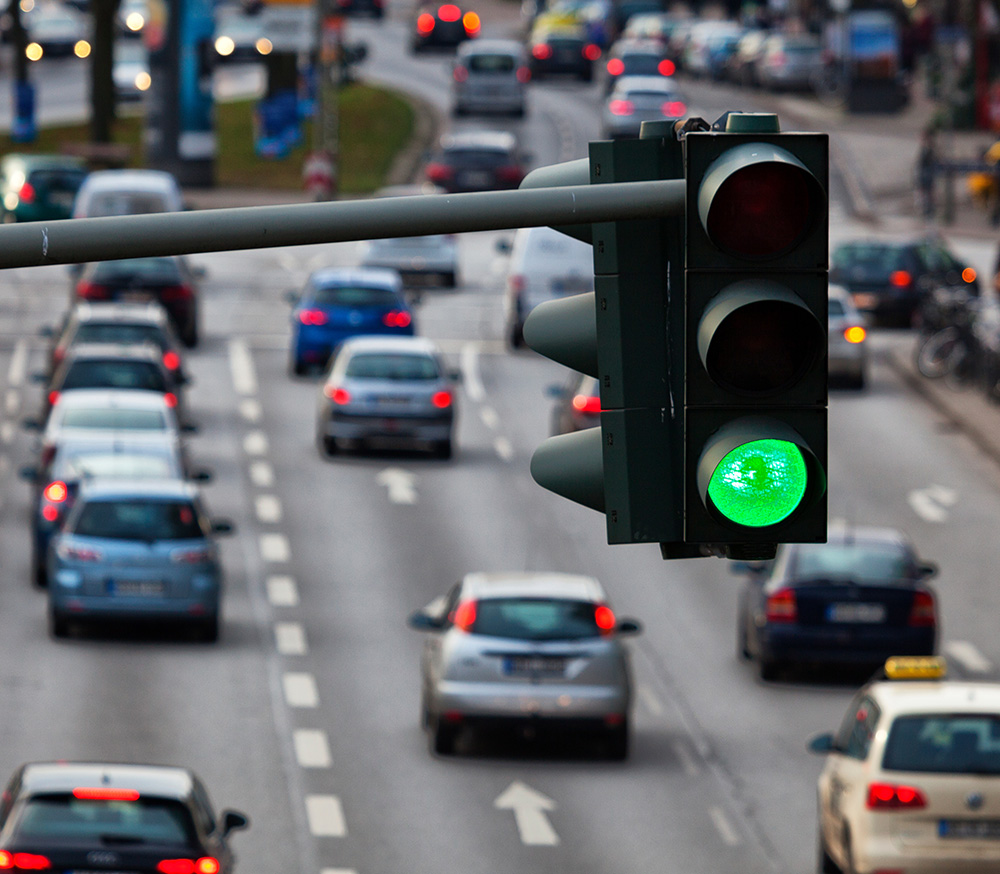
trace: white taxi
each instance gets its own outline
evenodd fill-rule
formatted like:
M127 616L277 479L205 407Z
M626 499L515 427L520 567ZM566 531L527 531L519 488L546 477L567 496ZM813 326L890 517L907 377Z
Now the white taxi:
M947 680L944 659L929 657L895 658L887 661L883 678L871 681L856 694L837 733L813 737L808 749L828 756L818 781L819 871L849 874L906 874L980 872L1000 872L1000 683Z

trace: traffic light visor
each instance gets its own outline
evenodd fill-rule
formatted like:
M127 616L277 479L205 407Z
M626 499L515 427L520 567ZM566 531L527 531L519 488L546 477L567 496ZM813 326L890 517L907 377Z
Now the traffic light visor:
M789 151L768 143L755 142L739 145L727 150L714 161L706 173L698 192L698 210L705 232L716 247L731 256L751 260L766 260L779 257L795 248L811 233L818 219L827 209L826 197L820 181Z

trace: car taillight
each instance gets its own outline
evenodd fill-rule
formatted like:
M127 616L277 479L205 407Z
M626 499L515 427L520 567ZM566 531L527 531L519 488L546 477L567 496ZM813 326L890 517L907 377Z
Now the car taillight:
M205 547L200 547L191 549L178 549L171 552L170 557L171 561L181 564L194 564L210 562L213 558L213 549Z
M540 43L532 46L532 56L539 60L545 60L553 56L553 48L546 43Z
M583 48L582 53L584 58L589 61L596 61L600 58L602 53L600 47L592 43L587 45Z
M931 627L936 625L936 608L934 596L930 592L920 591L915 593L908 621L910 627Z
M877 782L868 785L867 808L874 810L891 810L918 809L926 807L927 801L923 792L916 787L886 783Z
M782 588L769 595L766 601L765 614L767 623L791 623L797 621L797 608L795 592L790 588Z
M170 408L176 408L178 403L177 397L174 393L170 392L165 392L163 397L165 402L166 406Z
M453 397L451 391L443 390L434 393L431 398L432 405L440 409L445 409L451 406L453 401Z
M340 405L344 405L349 403L351 399L350 393L343 387L326 385L323 389L323 395L336 404Z
M444 4L438 8L438 17L445 22L453 22L458 21L461 16L461 12L458 6L453 4Z
M175 286L168 286L164 287L159 290L159 296L162 301L166 302L182 300L186 300L193 297L193 292L190 286L186 285L177 285Z
M518 82L522 84L527 84L531 79L531 72L529 68L524 66L517 68L516 77Z
M659 74L666 77L672 76L676 71L675 63L668 59L661 60L657 67Z
M499 180L506 182L520 182L524 176L524 172L520 167L513 165L500 167L496 171L496 175Z
M858 344L863 342L866 338L866 328L859 326L852 326L845 329L843 334L846 341L853 344Z
M383 324L388 327L401 328L407 327L411 324L412 318L408 312L392 310L384 314L382 318Z
M891 273L889 279L891 285L898 288L905 288L912 285L912 276L908 271L902 270L898 270Z
M970 267L967 267L963 269L961 276L964 282L969 283L975 282L977 278L977 273L975 269Z
M180 365L180 357L175 351L168 351L163 354L163 364L168 370L175 371L179 369Z
M453 625L460 630L465 631L470 631L476 622L477 604L476 600L469 600L459 603L454 612L452 618Z
M78 283L76 291L79 298L89 300L105 300L110 298L110 291L105 287L92 283L83 281Z
M597 605L594 612L595 623L603 634L608 635L612 633L615 627L616 621L613 611L606 605Z
M323 325L327 323L327 316L325 312L321 310L309 309L299 311L298 318L301 324L315 326Z
M102 552L98 549L67 544L59 544L56 549L56 553L60 559L74 561L101 561L103 558Z
M777 68L783 67L787 62L787 58L785 54L781 52L776 52L767 59L767 64L772 67Z
M60 503L66 500L68 496L68 489L64 481L53 481L43 490L43 497L47 500L53 503Z
M421 13L417 19L416 26L418 34L425 36L432 32L436 23L434 16L429 13Z
M431 163L427 165L425 172L428 179L433 182L438 183L446 183L452 178L453 172L452 168L440 163Z
M610 102L608 107L611 114L617 116L631 116L634 111L634 105L632 101L621 99L615 99Z
M54 390L49 392L48 397L47 395L49 405L53 407L58 400L60 395L58 391Z
M678 118L684 116L687 112L686 104L682 101L667 101L662 105L661 110L664 116L670 118Z
M624 71L624 62L620 59L616 58L609 61L606 68L609 75L614 76L620 76Z
M28 182L24 182L18 193L18 197L21 202L27 204L32 204L36 198L36 192L33 186Z
M157 864L157 871L161 874L218 874L220 867L218 860L213 857L206 856L196 860L180 858L176 859L164 859Z
M0 850L0 870L45 870L51 868L51 861L43 855L21 852L12 853L6 850Z
M468 78L468 69L461 65L456 65L453 69L453 78L455 82L464 83Z
M480 18L477 13L471 11L464 14L462 18L463 27L468 37L475 37L479 33L481 26Z
M601 410L601 405L600 398L583 394L576 394L572 400L572 405L577 411L587 413L599 413Z

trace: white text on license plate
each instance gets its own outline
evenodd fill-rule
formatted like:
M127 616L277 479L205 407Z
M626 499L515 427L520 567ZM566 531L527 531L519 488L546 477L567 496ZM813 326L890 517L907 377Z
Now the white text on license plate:
M939 836L943 838L962 839L1000 839L1000 821L994 820L940 820L938 830Z
M121 596L136 597L161 597L164 593L164 583L160 581L136 580L120 580L113 581L110 588L113 594Z
M827 618L829 622L846 623L868 623L873 624L885 622L885 605L877 603L859 603L849 602L831 604L827 609Z
M510 674L529 674L533 673L556 674L562 674L565 669L565 659L558 657L529 657L515 656L504 659L504 672Z

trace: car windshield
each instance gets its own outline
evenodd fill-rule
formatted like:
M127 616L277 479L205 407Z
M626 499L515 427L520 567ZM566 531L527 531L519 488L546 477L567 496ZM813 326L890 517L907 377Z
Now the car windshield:
M176 261L169 258L142 258L102 262L95 265L91 277L92 281L105 283L143 281L175 284L181 281L180 271Z
M883 758L882 769L892 771L975 774L1000 774L1000 716L993 714L946 714L898 716L892 723Z
M474 54L469 56L467 65L470 72L483 73L505 73L513 71L516 66L514 57L507 54Z
M65 411L61 418L61 426L69 428L112 430L142 430L163 431L167 429L167 421L163 411L155 409L91 408L76 408Z
M371 353L354 355L348 363L346 373L348 378L379 379L405 381L417 381L434 380L439 377L439 369L435 360L428 355Z
M153 362L111 359L109 360L82 360L73 362L68 369L60 387L61 390L84 388L116 388L150 390L162 392L168 389L162 372Z
M68 480L78 480L95 477L142 478L168 478L180 475L167 456L141 453L91 452L73 455L54 467L53 476Z
M828 304L828 316L841 316L845 314L846 310L843 301L834 298L830 298Z
M162 196L153 192L142 192L110 191L95 193L90 199L86 214L90 217L119 216L164 212L168 210L168 205Z
M790 570L793 577L799 579L819 579L848 580L860 585L871 584L882 584L910 576L910 563L904 549L892 544L857 543L852 544L804 544L797 548Z
M181 802L170 799L141 797L136 800L102 799L78 799L69 794L46 794L32 797L24 801L16 815L15 840L24 842L41 839L91 840L97 845L117 843L150 843L185 846L194 842L195 834L190 814Z
M599 637L602 633L595 620L595 604L583 601L541 598L491 598L477 601L475 621L470 630L477 635L535 641L544 640L573 640Z
M130 499L89 500L82 509L72 529L73 533L83 536L145 541L156 540L176 540L200 538L204 536L197 513L193 505L189 501Z
M316 304L327 306L360 307L391 307L397 304L397 297L392 290L379 287L338 285L314 288L311 293L306 295Z
M118 323L91 323L81 324L73 338L74 342L85 343L112 343L134 345L140 345L144 343L152 343L162 348L166 345L162 330L154 325Z

